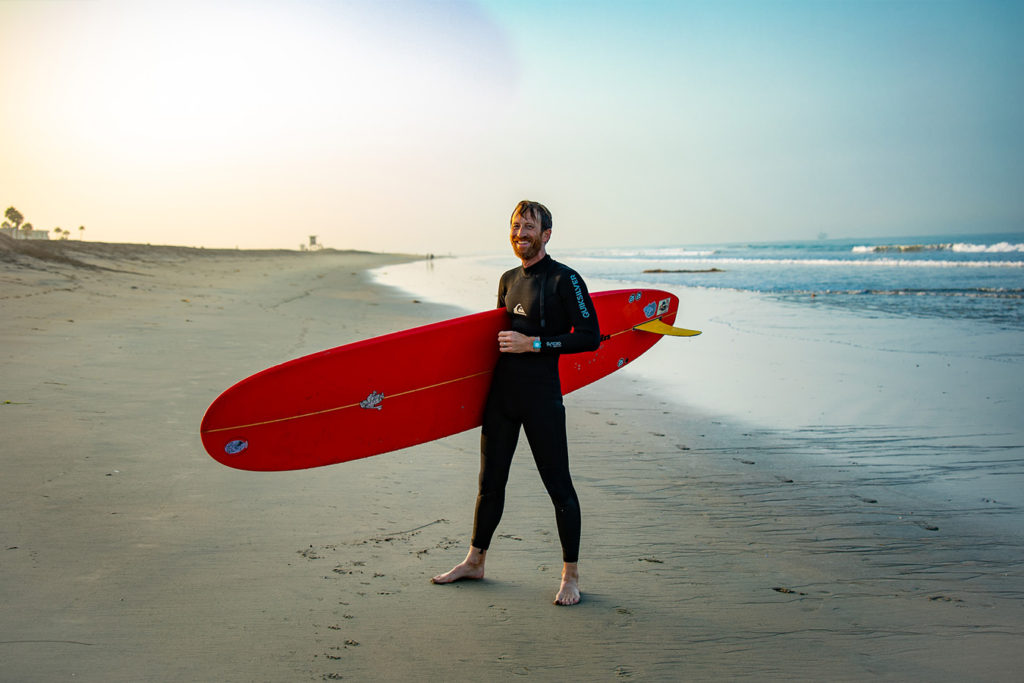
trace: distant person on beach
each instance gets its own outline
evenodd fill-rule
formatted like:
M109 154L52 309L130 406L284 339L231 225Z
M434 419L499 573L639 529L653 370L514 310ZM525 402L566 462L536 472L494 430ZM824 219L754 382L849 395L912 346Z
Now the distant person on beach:
M524 200L517 205L511 216L510 240L515 254L523 264L501 275L498 291L498 308L506 308L510 329L498 333L499 357L485 407L481 436L481 465L471 545L467 558L450 571L432 578L433 583L444 584L466 579L483 579L486 554L504 508L505 488L521 426L525 432L543 482L554 505L563 561L561 584L554 601L558 605L572 605L580 602L578 564L581 522L580 507L569 471L565 416L558 370L559 354L596 350L601 341L596 313L584 281L575 271L553 260L545 251L552 232L552 213L542 204Z

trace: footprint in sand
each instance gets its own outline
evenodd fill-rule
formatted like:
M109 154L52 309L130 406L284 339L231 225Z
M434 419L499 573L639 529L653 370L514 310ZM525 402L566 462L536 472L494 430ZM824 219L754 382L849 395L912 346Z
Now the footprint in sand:
M322 555L318 554L317 549L311 545L307 548L296 552L307 559L311 560L322 559Z
M510 620L510 616L506 608L494 605L490 605L488 609L492 610L492 614L497 621L502 622L506 622Z

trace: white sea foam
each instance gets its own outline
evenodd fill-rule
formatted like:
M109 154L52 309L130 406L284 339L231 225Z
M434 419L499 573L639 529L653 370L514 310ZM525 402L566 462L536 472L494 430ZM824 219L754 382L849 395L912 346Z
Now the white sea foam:
M899 245L871 245L855 246L851 249L853 253L886 253L890 252L911 253L933 251L939 251L952 250L953 243L940 243L938 244L921 244Z
M952 250L956 252L971 253L1017 253L1024 252L1024 243L1014 244L1007 242L1000 242L1000 243L989 245L984 245L965 243L957 243L952 245Z
M950 251L960 253L1017 253L1024 252L1024 243L1015 244L1004 241L996 244L950 243L896 245L862 245L852 247L852 253L862 254L869 253L885 253L892 252L909 253L935 251Z
M709 267L724 265L814 266L831 267L899 267L932 268L1024 268L1024 261L979 261L925 260L882 258L871 260L849 259L784 259L732 258L723 258L686 258L664 259L663 263L678 265ZM588 256L575 256L573 261L584 261L588 260L604 262L612 261L630 263L630 259L622 258L609 259L590 255ZM646 265L652 262L646 259L642 261L637 259L633 261Z
M708 257L717 253L716 249L694 249L675 247L663 247L661 248L616 248L588 250L585 257L620 260L634 258L638 259L681 258Z
M919 297L934 297L968 299L998 299L1019 300L1024 299L1024 290L994 289L981 288L969 290L954 290L908 289L845 289L795 290L785 293L790 296L861 296L865 295L878 296ZM765 294L778 294L777 292L758 290L750 290Z

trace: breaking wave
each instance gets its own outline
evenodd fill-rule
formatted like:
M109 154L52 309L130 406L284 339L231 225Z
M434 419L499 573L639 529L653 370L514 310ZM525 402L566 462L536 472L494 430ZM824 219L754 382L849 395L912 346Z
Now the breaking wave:
M855 296L868 295L872 296L921 297L931 297L993 299L1002 299L1019 300L1024 299L1024 289L979 288L966 290L943 289L925 289L903 288L901 289L861 289L839 290L810 290L789 292L785 294L819 296Z
M778 258L754 258L730 257L714 258L690 256L682 257L667 257L663 260L674 264L706 267L728 265L800 266L845 267L905 267L930 268L1024 268L1024 261L966 260L920 260L889 258L866 260L847 258L849 259L796 258L792 259ZM575 257L575 261L593 261L602 262L623 260L628 261L630 257L613 258L591 254L586 256ZM632 257L639 261L641 257Z
M948 251L958 253L1017 253L1024 252L1024 244L1018 243L1001 242L996 244L948 243L895 245L870 245L854 246L851 252L859 254L882 253L909 253L943 251Z

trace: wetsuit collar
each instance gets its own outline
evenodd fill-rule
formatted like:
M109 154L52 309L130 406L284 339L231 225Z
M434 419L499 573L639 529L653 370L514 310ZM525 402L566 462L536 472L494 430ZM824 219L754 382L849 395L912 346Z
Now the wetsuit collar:
M532 275L546 269L552 260L551 256L549 254L545 254L545 256L539 261L528 267L522 267L523 273L526 275Z

